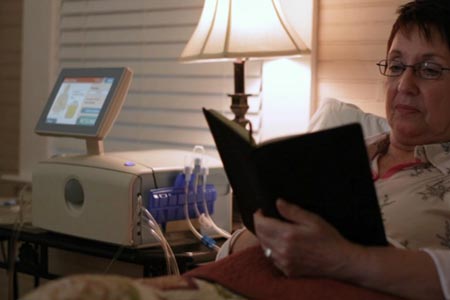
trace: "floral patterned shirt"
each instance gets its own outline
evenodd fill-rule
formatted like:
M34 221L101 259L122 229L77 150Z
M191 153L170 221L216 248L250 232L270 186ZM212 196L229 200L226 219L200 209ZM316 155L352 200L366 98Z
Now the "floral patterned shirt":
M450 249L450 143L435 144L416 146L415 151L415 162L395 166L386 172L381 178L378 174L378 160L381 154L387 151L389 143L389 137L386 133L368 141L368 150L372 165L372 170L387 236L391 239L410 249L418 249L424 247L431 248Z

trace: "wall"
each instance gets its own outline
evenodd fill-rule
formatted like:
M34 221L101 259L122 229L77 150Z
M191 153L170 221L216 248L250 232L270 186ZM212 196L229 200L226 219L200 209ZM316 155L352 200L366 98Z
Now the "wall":
M39 114L46 100L51 85L54 80L58 70L57 62L68 53L62 51L58 53L58 47L65 43L65 35L55 32L58 28L59 0L45 0L39 1L25 0L25 13L31 13L25 18L24 29L24 51L30 51L23 54L24 64L23 77L22 115L27 117L22 119L21 132L20 174L19 178L26 180L31 180L31 169L38 161L60 152L54 152L55 148L72 147L72 142L76 139L49 139L38 137L32 132ZM283 111L271 115L284 116L285 123L270 119L270 112L263 117L269 116L264 121L261 130L261 139L274 137L294 127L290 123L302 120L296 127L304 129L309 116L311 74L310 59L294 61L300 70L295 76L299 81L304 80L307 89L302 91L286 88L280 94L272 89L264 101L282 109L291 115L283 115ZM188 113L195 116L195 122L201 119L201 123L195 124L195 131L180 125L172 126L167 124L169 119L164 116L150 117L162 111L159 107L145 111L148 116L143 126L152 127L155 134L149 134L150 137L160 137L166 131L179 139L185 140L190 137L185 133L200 132L193 137L201 137L208 136L208 140L202 139L212 145L212 139L206 127L206 123L200 113L201 103L196 104L196 109L180 109L180 105L185 105L184 94L180 92L173 107L163 112L170 112L169 117ZM298 11L305 15L312 16L313 0L302 1L301 5L297 0L282 0L284 7L291 11ZM209 76L200 75L195 76L186 75L173 77L183 78L187 81L181 85L192 89L192 78L196 80L195 88L202 86L208 91L216 87L214 83L210 84ZM183 7L185 1L177 0L171 0L162 2L151 2L152 5L178 6ZM293 92L289 95L296 106L282 105L277 105L277 100L286 96L288 91ZM215 75L231 86L233 81L228 71L232 69L230 64L229 69L220 76ZM312 23L312 17L297 19L293 27L300 27L306 22ZM184 30L186 36L178 39L173 45L181 45L179 41L187 42L191 32ZM130 111L123 110L118 121L128 121L126 113ZM111 137L120 132L122 137L128 135L113 127ZM102 1L87 1L88 5L101 5ZM165 32L158 29L151 32L157 37ZM231 87L219 90L223 95L231 91ZM164 141L170 147L176 147L177 143L170 141ZM136 136L141 133L134 129L129 136ZM89 38L96 30L90 30L86 36ZM76 5L84 1L67 1ZM148 124L154 120L162 120L157 124ZM144 146L149 145L149 150L153 145L146 140ZM96 44L101 45L106 35ZM69 30L66 36L72 36L73 32ZM252 85L247 85L248 91L252 91ZM139 111L140 107L133 107L132 110ZM39 77L40 82L32 81ZM66 44L72 47L73 43L69 42ZM188 1L196 4L200 1ZM45 20L39 24L36 20ZM189 23L192 31L195 27ZM116 122L124 125L128 122ZM302 66L307 66L306 73ZM81 17L87 17L82 12ZM78 57L83 62L91 60L84 60ZM165 82L169 79L166 74ZM197 141L196 144L205 144ZM306 27L311 29L311 24ZM94 41L91 46L96 46ZM246 82L251 84L251 79ZM229 99L224 96L229 104ZM311 35L307 39L312 40ZM197 95L198 91L192 95ZM60 40L57 40L59 34Z
M12 0L5 0L0 2L0 38L9 41L0 43L0 90L4 96L0 97L0 135L3 141L0 151L0 174L16 173L20 167L29 170L32 164L48 154L47 140L29 134L33 130L39 111L35 108L43 106L56 73L54 63L56 55L55 43L53 39L57 21L55 17L58 9L57 0L25 0L23 63L21 72L20 49L22 1ZM374 64L384 57L386 40L398 5L407 1L395 0L315 0L315 4L319 6L317 61L310 61L311 65L317 64L316 77L312 76L309 83L313 86L312 93L312 112L316 108L322 98L333 97L359 105L364 109L384 116L384 95L381 78ZM280 113L276 112L282 105L293 105L290 101L276 102L270 103L265 117L268 129L273 124L287 119ZM292 115L288 118L292 122L299 122L293 127L303 128L308 116L300 115L297 119ZM13 186L0 180L0 193L13 193ZM263 140L281 134L277 129L269 129L263 133ZM19 143L19 115L24 116L20 128L20 160L18 147ZM300 87L284 82L284 90ZM301 103L293 101L299 111L306 111ZM22 96L27 103L21 107L18 100ZM27 173L18 176L29 180L31 174ZM23 89L21 96L19 82L22 77ZM272 88L267 85L269 94ZM265 68L266 74L271 69Z
M19 140L20 94L21 67L22 25L22 16L23 2L18 0L2 0L0 3L0 100L0 135L1 139L0 148L0 175L4 174L17 173L19 168ZM0 197L13 195L16 191L16 185L10 182L4 181L0 181Z
M48 146L45 138L41 138L34 134L34 128L43 105L46 101L56 73L56 55L55 42L57 26L57 21L59 5L59 0L24 0L23 44L22 59L21 110L20 139L20 154L19 163L20 171L18 176L20 180L31 181L31 166L48 155Z
M384 58L386 51L386 44L391 27L395 17L396 7L408 1L394 0L320 0L320 8L318 40L317 97L314 105L317 106L321 99L328 97L338 98L344 101L353 103L368 111L384 116L384 101L383 78L379 73L375 63Z

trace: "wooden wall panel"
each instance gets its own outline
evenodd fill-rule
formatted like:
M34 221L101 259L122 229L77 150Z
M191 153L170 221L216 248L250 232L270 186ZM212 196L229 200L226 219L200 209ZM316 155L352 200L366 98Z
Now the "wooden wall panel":
M19 156L19 133L20 111L20 83L22 32L22 14L23 4L22 0L2 0L0 3L0 142L0 176L3 174L14 174L18 172ZM5 181L0 181L0 197L13 195L17 190L15 184Z
M384 98L383 77L379 74L375 63L385 57L386 44L392 24L395 19L398 6L408 1L402 0L320 0L319 11L318 46L317 79L317 98L312 106L317 107L322 99L329 97L337 98L343 101L353 103L365 110L380 115L384 115Z

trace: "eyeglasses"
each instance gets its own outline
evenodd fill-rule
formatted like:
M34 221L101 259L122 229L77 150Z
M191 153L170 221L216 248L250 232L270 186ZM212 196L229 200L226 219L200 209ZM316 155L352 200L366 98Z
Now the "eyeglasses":
M409 67L413 69L415 75L423 79L430 80L436 80L440 78L443 72L450 70L450 68L446 68L436 63L426 61L417 63L413 65L408 65L396 60L382 60L377 63L380 73L385 76L390 77L397 77L403 74L404 71Z

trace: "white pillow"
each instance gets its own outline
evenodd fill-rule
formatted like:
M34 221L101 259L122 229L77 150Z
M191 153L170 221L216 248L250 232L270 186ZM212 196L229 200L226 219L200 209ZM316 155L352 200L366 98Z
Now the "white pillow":
M355 105L347 103L332 98L328 98L323 101L318 109L314 114L311 119L308 127L308 131L314 131L334 127L345 124L358 122L362 126L364 137L367 138L383 132L391 131L386 119L363 111Z

